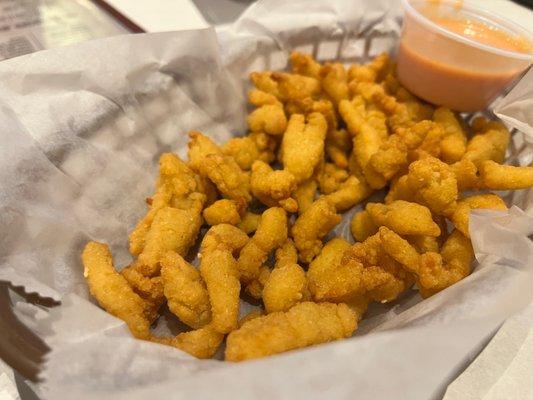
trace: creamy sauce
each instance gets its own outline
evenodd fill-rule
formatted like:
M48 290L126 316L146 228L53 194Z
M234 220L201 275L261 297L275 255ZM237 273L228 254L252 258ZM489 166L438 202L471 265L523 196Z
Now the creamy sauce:
M460 35L466 38L471 39L479 43L500 49L523 53L527 53L531 51L531 45L526 39L511 35L493 26L480 22L468 19L447 17L436 17L430 16L430 19L437 24L447 30Z
M530 65L530 61L483 49L448 36L419 22L407 14L404 20L402 35L398 56L398 73L401 83L415 94L427 101L461 111L473 112L483 109L500 94L502 90ZM451 8L449 3L444 4L439 0L427 0L425 5L417 11L443 29L492 48L526 54L533 52L533 47L530 41L515 34L509 33L495 24L475 19L462 12L462 2L455 2Z

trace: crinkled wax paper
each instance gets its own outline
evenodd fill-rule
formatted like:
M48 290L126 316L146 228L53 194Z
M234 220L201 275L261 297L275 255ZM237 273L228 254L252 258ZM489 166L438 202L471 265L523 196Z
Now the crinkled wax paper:
M20 318L52 347L41 375L43 381L36 389L46 399L226 399L243 398L266 399L326 398L375 399L437 399L505 319L530 302L533 295L531 232L533 219L531 195L524 191L507 198L515 205L507 212L476 212L472 218L473 241L478 262L473 275L422 303L415 291L393 304L376 306L351 339L240 364L223 363L217 360L199 361L175 349L133 339L123 323L98 308L90 298L82 274L80 251L89 239L110 243L118 267L128 264L127 234L145 211L144 199L153 191L159 153L173 150L184 157L188 130L198 129L220 142L245 132L247 73L255 69L285 69L290 49L312 52L322 60L339 59L346 62L367 59L385 50L393 52L399 36L401 14L398 1L352 0L268 1L255 3L235 24L218 32L212 29L115 37L16 58L0 64L0 228L0 278L61 301L61 305L48 311L19 301L15 309ZM529 75L502 103L500 113L510 124L531 132L531 116L523 109L531 100L533 76ZM510 154L512 162L531 163L531 147L517 133ZM161 331L176 329L163 317ZM346 224L340 225L338 233L347 234Z

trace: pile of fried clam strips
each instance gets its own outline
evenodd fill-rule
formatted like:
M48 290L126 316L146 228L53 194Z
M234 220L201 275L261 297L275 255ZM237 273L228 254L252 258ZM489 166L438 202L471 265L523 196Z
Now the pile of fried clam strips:
M176 347L198 358L211 358L225 339L225 360L243 361L352 336L371 302L390 303L414 286L425 299L469 276L474 256L469 233L469 216L472 209L507 210L505 202L494 191L523 189L533 187L533 168L503 165L511 134L502 123L478 117L468 123L449 108L436 108L416 98L398 82L394 63L387 54L381 54L365 65L321 64L305 53L292 52L290 72L259 71L249 74L254 88L249 93L249 101L254 108L248 116L248 135L217 144L202 132L189 132L188 160L171 153L161 154L159 175L153 195L147 201L147 213L129 234L129 247L135 261L117 273L108 247L103 243L88 242L82 255L86 278L92 294L106 311L125 321L135 337ZM342 214L380 190L386 193L382 202L369 202L350 222L355 244L329 234L341 220ZM151 330L163 304L190 330L171 337L156 336ZM239 319L240 296L255 298L262 307ZM199 269L184 259L195 243L199 243Z

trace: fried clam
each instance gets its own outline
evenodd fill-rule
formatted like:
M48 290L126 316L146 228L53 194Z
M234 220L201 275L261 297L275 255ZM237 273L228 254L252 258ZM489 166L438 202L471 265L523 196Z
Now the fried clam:
M299 257L300 261L307 263L311 262L314 257L320 253L323 245L322 239L340 222L341 217L336 211L335 205L326 197L322 197L312 203L310 207L302 214L297 218L291 229L291 234L294 241L295 245L299 252Z
M350 337L357 327L357 315L345 304L303 302L297 304L285 312L276 312L247 321L242 327L230 333L226 341L225 360L234 362L267 356L291 350Z
M423 297L428 297L448 287L461 280L470 274L471 268L471 264L474 258L474 254L470 240L459 231L455 230L448 236L441 249L440 253L430 251L420 255L411 244L392 231L382 226L380 233L384 246L385 251L402 265L410 272L417 276L417 282L420 292Z
M295 177L288 170L273 170L268 164L258 160L253 163L250 183L252 194L264 204L270 207L282 207L288 212L296 212L298 208L298 202L291 196L295 190L297 185Z
M276 252L276 263L264 285L262 296L263 301L267 313L288 310L297 303L309 299L309 293L307 287L307 279L306 274L302 267L297 264L298 255L292 240L288 239Z
M238 201L226 199L222 199L216 201L208 207L203 210L203 216L207 224L211 226L222 224L238 225L241 221L246 209L246 204L243 200Z
M240 286L238 265L234 255L245 246L248 241L248 236L239 229L231 225L221 224L211 228L205 235L200 248L200 273L205 283L211 307L211 325L214 330L220 333L228 333L237 328L238 323Z
M238 201L243 201L247 202L251 200L248 175L244 173L234 159L230 156L224 155L220 147L210 139L199 132L191 132L189 135L191 139L188 144L189 148L188 154L190 162L190 166L202 176L214 183L220 193L226 198Z
M323 158L324 150L324 143L326 135L327 126L326 121L322 114L318 113L313 113L305 117L299 114L292 115L283 138L281 146L282 155L281 160L285 169L295 177L297 183L303 182L312 176L315 168Z
M241 250L238 260L238 270L241 281L246 284L251 282L259 276L261 267L267 259L270 252L281 246L287 238L287 217L286 212L281 208L277 207L273 207L266 210L262 215L257 229L252 237Z

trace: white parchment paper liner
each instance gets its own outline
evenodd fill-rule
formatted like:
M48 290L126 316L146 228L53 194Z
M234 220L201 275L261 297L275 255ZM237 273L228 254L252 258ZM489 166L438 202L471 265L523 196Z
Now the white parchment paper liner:
M473 241L479 263L471 276L424 302L413 292L395 304L375 308L352 339L240 364L196 360L178 350L132 339L123 323L100 310L89 298L79 257L83 245L90 239L110 243L118 266L128 263L127 233L146 210L142 200L153 191L159 153L170 150L185 156L186 132L198 128L220 142L245 131L247 73L255 69L284 69L290 49L312 51L322 59L352 61L395 49L400 27L399 1L335 0L290 1L272 0L255 3L232 27L216 32L212 29L115 37L33 54L0 63L0 224L3 234L0 243L0 278L63 302L49 312L21 302L15 306L19 317L52 347L37 390L44 399L175 399L294 398L420 399L437 398L477 352L504 319L529 303L533 296L531 232L533 223L531 194L523 191L508 198L515 205L507 213L476 212L472 218ZM502 103L498 112L509 124L531 133L531 98L533 78L530 73ZM516 162L531 164L531 146L516 134L510 157ZM347 235L346 223L336 231Z

